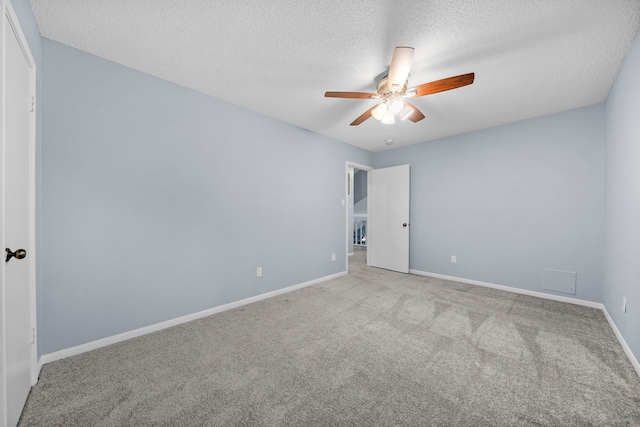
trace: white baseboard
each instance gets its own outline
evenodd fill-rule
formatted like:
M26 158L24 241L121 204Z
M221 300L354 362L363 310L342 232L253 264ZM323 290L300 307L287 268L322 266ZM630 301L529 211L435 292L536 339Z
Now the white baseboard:
M39 358L37 369L38 369L38 375L44 364L70 357L130 339L165 329L245 305L269 298L343 276L347 274L347 271L338 273L295 285L251 297L205 310L162 322L101 339L44 355Z
M434 273L430 273L418 270L410 270L411 274L419 275L447 280L474 285L501 290L509 292L527 295L547 299L575 304L595 308L602 310L624 351L639 377L640 375L640 364L623 337L603 304L569 297L566 297L540 292L520 289L512 287L474 280L445 275Z
M491 283L445 275L435 273L431 273L418 270L411 269L409 273L418 275L431 277L484 287L536 297L579 305L593 308L602 309L603 305L600 303L569 297L562 296L535 291L521 289L503 285L499 285Z
M613 320L609 314L607 310L603 304L602 310L617 338L634 368L639 377L640 375L640 364L621 334Z
M45 362L43 361L43 357L41 356L38 360L38 362L36 368L36 380L34 384L31 385L35 385L39 379L40 374Z

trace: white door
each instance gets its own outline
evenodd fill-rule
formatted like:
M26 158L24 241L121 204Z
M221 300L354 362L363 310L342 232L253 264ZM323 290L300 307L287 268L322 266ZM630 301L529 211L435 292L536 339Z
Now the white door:
M17 423L32 383L32 355L35 339L32 321L33 264L34 256L32 189L33 157L32 149L33 109L33 61L15 25L16 20L11 18L6 8L4 19L4 64L5 80L2 93L5 103L3 118L3 135L4 155L2 161L4 247L17 255L6 261L8 250L2 251L3 277L2 321L3 331L3 380L6 385L2 406L4 414L0 422L12 427Z
M368 247L370 254L370 265L376 267L407 273L409 272L409 214L410 192L410 165L405 165L386 168L376 169L371 172L371 187L369 193L371 200L371 207L368 219L369 224Z

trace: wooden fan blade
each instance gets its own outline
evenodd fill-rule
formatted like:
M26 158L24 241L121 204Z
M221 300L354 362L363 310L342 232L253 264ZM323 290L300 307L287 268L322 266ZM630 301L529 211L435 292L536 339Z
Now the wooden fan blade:
M461 75L447 78L420 85L414 88L417 94L408 96L410 98L423 96L437 93L461 87L472 84L474 81L474 73L469 73Z
M389 90L393 90L394 85L399 89L403 87L409 74L414 54L414 48L408 47L396 47L391 61L387 82Z
M372 116L372 110L378 106L376 105L375 105L361 115L350 124L352 126L356 126L360 124Z
M343 98L360 99L367 99L376 98L380 96L375 93L350 92L326 92L325 97Z
M413 122L415 123L425 118L424 114L414 105L405 100L404 103L414 111L407 117L407 118Z

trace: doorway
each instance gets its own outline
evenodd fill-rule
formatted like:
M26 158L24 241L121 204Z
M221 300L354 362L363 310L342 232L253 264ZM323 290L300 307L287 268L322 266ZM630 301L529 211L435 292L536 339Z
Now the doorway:
M346 226L346 268L349 272L350 257L364 265L386 269L403 273L409 273L409 258L410 169L410 165L401 165L376 169L371 167L350 162L346 162L345 176L346 196L345 200ZM358 170L366 174L366 209L366 230L364 231L366 244L359 246L355 244L358 240L356 217L353 213L354 199L353 183ZM360 258L355 258L358 250Z
M351 162L346 162L346 230L346 251L347 257L346 264L348 272L349 264L355 260L360 263L365 263L368 265L367 245L368 241L368 212L370 208L369 189L370 173L373 169L372 167Z

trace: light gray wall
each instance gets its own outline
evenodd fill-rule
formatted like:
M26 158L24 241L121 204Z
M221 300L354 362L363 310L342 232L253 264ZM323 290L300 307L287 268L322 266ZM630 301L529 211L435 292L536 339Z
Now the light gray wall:
M376 168L404 164L411 164L411 201L410 268L418 270L543 292L543 268L577 272L577 299L601 302L603 243L603 166L604 108L602 104L375 154ZM452 254L458 257L456 265L450 262Z
M367 214L367 178L368 174L367 171L361 170L357 170L354 179L354 214Z
M345 249L344 170L346 160L372 165L372 154L127 68L43 38L43 88L42 219L42 271L39 296L40 354L45 354L220 305L344 271ZM264 276L256 279L256 267L262 267Z
M358 203L367 197L367 171L361 170L356 169L354 177L354 205Z
M636 358L640 360L640 83L637 78L640 74L640 38L636 36L606 101L605 186L605 219L606 253L604 268L603 302L608 311ZM627 314L622 312L622 297L627 297Z
M367 214L367 203L368 201L366 196L365 198L364 198L354 205L354 213L357 214Z

